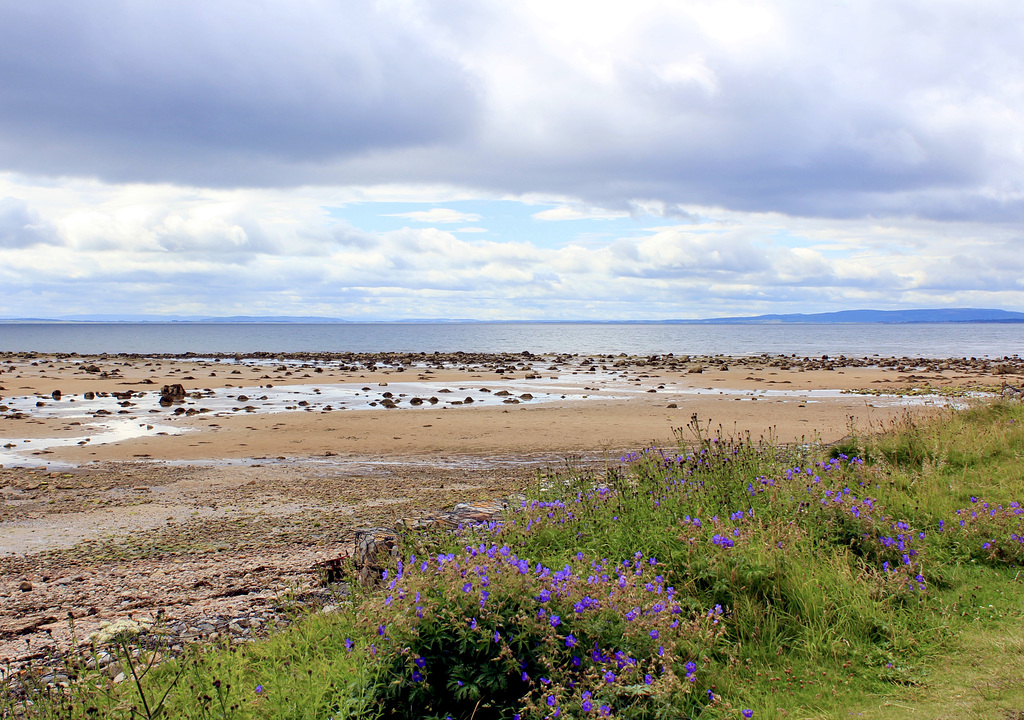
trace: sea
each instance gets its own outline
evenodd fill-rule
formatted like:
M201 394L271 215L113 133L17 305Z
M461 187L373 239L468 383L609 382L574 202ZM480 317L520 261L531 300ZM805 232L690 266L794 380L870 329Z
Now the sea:
M707 325L636 323L291 323L18 323L0 323L0 351L91 354L108 353L156 354L350 352L451 352L492 353L528 351L535 354L721 355L740 356L767 354L808 357L844 355L848 357L999 358L1024 355L1024 323L830 324L775 324Z

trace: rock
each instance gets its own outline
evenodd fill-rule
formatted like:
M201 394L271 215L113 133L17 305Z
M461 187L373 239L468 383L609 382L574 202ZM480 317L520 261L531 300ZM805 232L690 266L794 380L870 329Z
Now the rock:
M83 398L87 400L92 400L96 397L94 392L92 391L88 391L84 393Z
M92 670L99 668L105 668L113 661L113 657L108 651L100 651L93 657L89 657L86 662L86 668Z
M181 402L185 399L187 392L181 383L180 384L165 385L161 388L160 395L161 395L160 402L161 406L167 406L173 403Z
M40 677L39 682L43 685L67 685L69 681L69 677L65 674L57 672L47 672Z
M33 590L33 584L27 580L19 583L19 590L23 592L28 592Z
M356 531L354 553L352 563L356 576L362 584L372 584L380 578L385 557L398 558L398 537L392 530L385 528L371 528ZM323 580L326 584L338 581L345 573L349 558L343 557L317 564Z
M57 401L61 400L62 396L62 392L59 390L54 390L51 394L51 398L56 401Z
M697 364L688 368L687 373L692 374L703 374L703 365Z

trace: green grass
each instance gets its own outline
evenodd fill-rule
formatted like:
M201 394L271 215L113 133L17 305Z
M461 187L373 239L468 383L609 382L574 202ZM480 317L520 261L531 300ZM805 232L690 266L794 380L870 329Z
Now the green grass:
M0 717L90 717L99 717L264 718L447 717L457 718L598 717L601 706L621 718L740 718L747 709L757 718L906 717L907 707L921 708L921 717L1015 717L1023 711L1024 635L1024 518L1017 504L1024 496L1024 411L1020 404L992 403L922 419L907 415L880 433L851 437L835 448L785 448L744 438L715 437L695 422L681 435L679 448L640 451L601 475L570 468L541 477L524 507L508 514L503 525L406 537L401 568L393 566L381 587L361 592L335 614L309 615L263 642L205 649L151 667L140 681L113 685L99 673L70 668L76 680L64 696L37 692L31 707L15 696L0 697Z

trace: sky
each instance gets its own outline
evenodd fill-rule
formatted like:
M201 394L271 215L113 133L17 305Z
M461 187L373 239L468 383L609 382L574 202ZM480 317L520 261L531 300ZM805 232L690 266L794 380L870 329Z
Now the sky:
M628 3L597 0L166 0L36 0L0 4L0 318L79 315L320 316L359 320L434 318L492 320L649 320L875 308L981 307L1024 311L1024 3L1014 0L632 0Z

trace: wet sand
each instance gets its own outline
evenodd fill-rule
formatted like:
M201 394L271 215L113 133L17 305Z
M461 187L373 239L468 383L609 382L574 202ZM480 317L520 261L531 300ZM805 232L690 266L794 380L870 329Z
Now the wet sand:
M1020 360L993 361L862 358L714 358L500 355L339 355L201 358L0 354L0 579L0 659L31 656L33 643L66 644L69 611L83 633L106 618L160 612L187 622L244 611L246 593L279 593L286 584L304 593L317 584L311 563L346 552L356 527L386 525L467 502L508 498L549 467L614 463L622 453L691 436L685 428L694 417L713 433L769 435L781 442L833 442L850 433L877 430L905 412L930 412L968 389L996 390L1005 382L1021 385ZM186 395L160 402L163 386L182 385ZM146 586L145 598L129 590Z
M883 368L869 360L766 358L724 359L529 357L505 359L487 356L470 361L438 361L387 365L378 360L309 362L249 359L224 361L88 358L6 360L0 379L0 464L70 464L141 459L183 461L239 459L380 456L418 457L431 455L545 452L588 453L616 451L651 442L671 442L674 428L686 425L694 414L730 430L758 434L771 430L783 442L817 439L828 443L848 433L851 422L864 429L919 401L883 394L928 386L944 392L957 387L996 387L1011 374L995 372L1006 364L943 361L911 366L902 361ZM165 406L159 404L161 387L180 384L189 395ZM842 394L852 390L872 391L882 395Z

